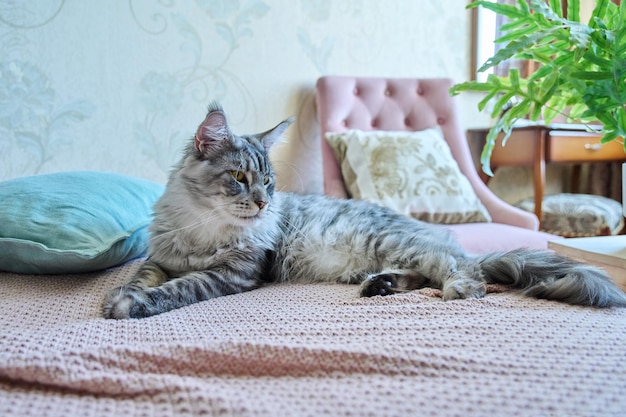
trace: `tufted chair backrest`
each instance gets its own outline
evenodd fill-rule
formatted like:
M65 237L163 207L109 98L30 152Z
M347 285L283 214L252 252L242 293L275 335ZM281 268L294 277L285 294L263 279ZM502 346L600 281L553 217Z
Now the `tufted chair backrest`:
M493 222L507 224L534 230L538 229L539 223L536 216L512 206L498 198L481 180L475 167L466 136L459 119L456 99L450 96L449 89L453 84L452 79L442 78L425 79L405 78L389 78L334 76L323 76L317 82L317 100L318 116L321 128L321 139L324 185L324 194L346 199L347 195L339 165L331 148L324 139L326 132L343 132L351 129L368 130L402 130L413 131L426 129L439 125L456 161L462 173L466 176L477 195L491 215Z
M322 137L322 154L325 194L341 198L347 197L339 166L330 147L323 138L326 132L341 132L353 129L365 130L410 131L422 130L439 125L448 144L461 170L468 178L475 188L484 186L476 171L465 135L460 123L456 106L456 100L449 95L449 89L453 84L452 79L442 78L423 79L407 78L388 78L333 76L323 76L317 82L317 105Z

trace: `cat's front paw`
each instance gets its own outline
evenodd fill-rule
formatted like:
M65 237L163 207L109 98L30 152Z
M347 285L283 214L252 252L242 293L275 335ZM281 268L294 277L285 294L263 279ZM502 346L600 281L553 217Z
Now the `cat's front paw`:
M102 305L102 313L104 317L108 319L119 319L138 318L143 316L137 314L141 296L141 290L128 286L123 286L110 290L106 295Z
M479 280L464 278L457 279L453 279L446 282L443 287L443 299L446 300L475 298L481 298L485 296L486 292L486 286L485 282Z
M397 292L396 279L395 274L388 274L384 273L371 276L362 283L360 290L360 297L372 297L377 295L384 296L396 293Z

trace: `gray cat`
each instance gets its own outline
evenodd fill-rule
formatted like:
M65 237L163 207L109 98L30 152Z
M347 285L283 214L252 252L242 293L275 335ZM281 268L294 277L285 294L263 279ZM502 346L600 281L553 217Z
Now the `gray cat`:
M385 208L362 201L334 199L319 195L299 195L276 191L274 173L268 157L269 149L291 123L291 118L262 134L237 136L230 131L225 114L219 105L212 104L194 139L189 144L179 165L172 171L164 194L156 204L150 239L149 257L128 284L110 291L103 302L103 316L116 319L148 317L216 297L256 289L265 283L291 281L360 284L360 295L367 297L409 291L427 286L441 289L444 300L484 297L487 283L501 283L525 289L526 295L582 305L603 307L626 306L626 294L616 287L602 270L546 251L520 249L513 251L476 256L466 254L447 229L405 217Z

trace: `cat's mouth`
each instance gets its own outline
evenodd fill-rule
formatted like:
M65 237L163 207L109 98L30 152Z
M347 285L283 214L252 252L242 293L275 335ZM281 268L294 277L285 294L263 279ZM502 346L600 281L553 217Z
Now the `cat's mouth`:
M238 205L229 210L229 213L234 220L234 224L242 226L249 226L259 221L266 214L267 210L263 208L260 208L249 205L241 206L243 205Z
M263 212L259 210L257 213L253 214L236 214L232 213L232 217L233 216L235 220L235 224L243 226L248 226L253 224L260 220L262 216Z

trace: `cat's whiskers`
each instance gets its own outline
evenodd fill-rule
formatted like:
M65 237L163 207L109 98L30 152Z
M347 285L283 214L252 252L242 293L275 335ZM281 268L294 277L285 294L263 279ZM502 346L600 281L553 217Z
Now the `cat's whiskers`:
M280 215L284 224L285 224L290 228L292 232L294 232L299 235L306 241L310 244L312 244L312 243L308 236L299 228L289 221L286 216L282 213ZM281 228L280 232L283 237L282 241L287 241L288 236L287 234L288 230L282 230ZM288 246L286 247L290 247L292 246Z
M290 177L296 177L297 181L296 180L298 187L294 187L296 188L305 189L305 182L302 177L301 173L298 169L299 165L288 161L273 161L273 167L282 167L286 166L291 169ZM284 191L287 189L287 185L283 184L278 191ZM288 188L294 188L292 183L292 186Z
M197 223L202 226L202 231L204 235L209 229L211 222L218 216L217 212L216 214L217 208L213 208L210 210L206 210L208 211L204 212L209 214L205 217L204 218L204 213L198 217L201 219Z

